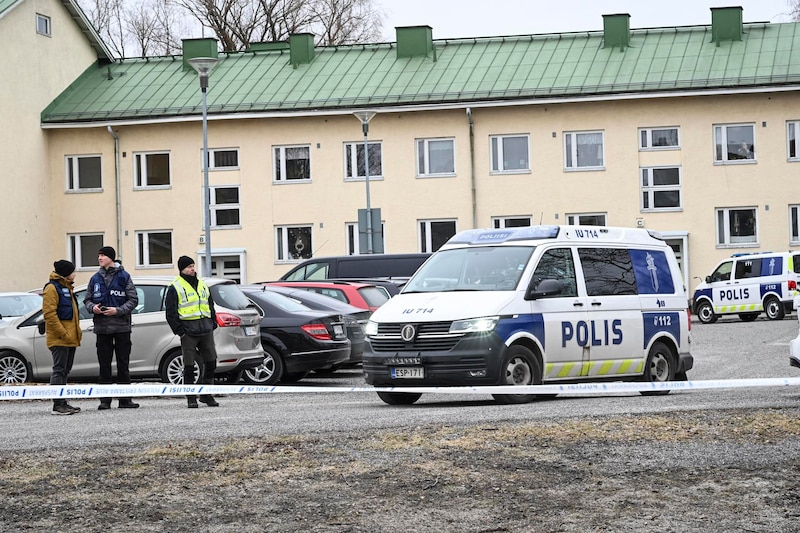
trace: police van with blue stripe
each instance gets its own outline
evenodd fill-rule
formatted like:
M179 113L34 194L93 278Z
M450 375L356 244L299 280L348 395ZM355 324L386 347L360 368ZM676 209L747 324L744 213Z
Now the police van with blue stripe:
M478 229L459 232L425 262L400 293L374 312L367 326L363 370L367 383L381 387L513 385L549 384L615 380L657 382L687 379L686 372L692 368L688 300L674 252L657 233L641 229L585 226L536 226L504 229ZM414 392L378 391L380 398L388 404L412 404L422 395ZM495 394L500 403L523 403L536 398L529 394ZM669 390L652 390L641 394L666 394Z

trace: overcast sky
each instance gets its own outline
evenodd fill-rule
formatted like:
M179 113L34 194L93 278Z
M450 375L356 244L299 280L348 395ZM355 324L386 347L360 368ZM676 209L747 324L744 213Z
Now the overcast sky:
M386 15L384 22L384 41L395 41L395 26L431 25L434 39L601 30L603 14L627 13L631 15L630 23L631 29L665 26L705 25L711 23L711 7L742 6L744 22L786 22L790 20L789 0L732 0L728 1L686 0L671 0L660 2L649 0L504 0L376 0Z

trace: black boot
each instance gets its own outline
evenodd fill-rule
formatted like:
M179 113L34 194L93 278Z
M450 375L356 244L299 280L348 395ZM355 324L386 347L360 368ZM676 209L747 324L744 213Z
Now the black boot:
M139 404L134 402L129 398L121 398L119 401L119 408L126 408L131 409L140 407L139 406Z
M198 408L197 397L195 396L189 395L185 398L187 398L187 404L188 408Z
M194 384L194 366L188 367L184 366L183 372L183 376L184 384ZM188 408L198 408L197 397L196 395L186 395Z

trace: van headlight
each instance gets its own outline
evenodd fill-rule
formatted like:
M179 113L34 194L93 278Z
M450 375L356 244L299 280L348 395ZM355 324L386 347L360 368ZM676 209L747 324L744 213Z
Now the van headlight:
M371 320L369 320L366 324L364 331L366 336L373 336L377 334L378 330L378 323Z
M471 319L454 321L451 325L449 333L469 333L490 332L494 330L499 320L498 316Z

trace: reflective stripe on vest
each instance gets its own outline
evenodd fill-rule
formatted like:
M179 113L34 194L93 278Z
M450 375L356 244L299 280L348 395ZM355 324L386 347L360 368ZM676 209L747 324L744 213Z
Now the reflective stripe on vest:
M209 296L209 290L202 280L198 279L198 285L196 291L183 277L179 277L174 280L172 285L175 287L178 299L178 315L181 320L198 320L202 318L211 318L211 310L208 302Z

